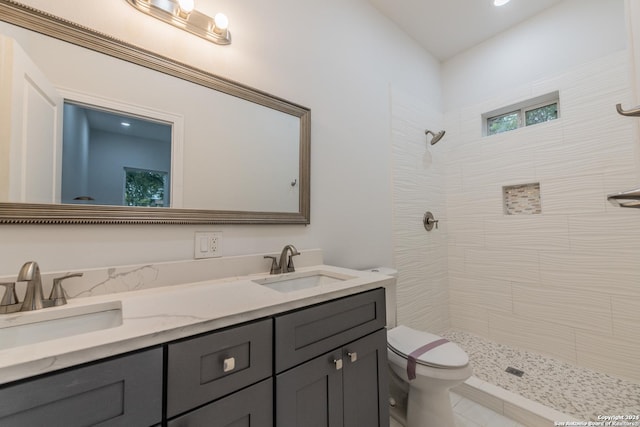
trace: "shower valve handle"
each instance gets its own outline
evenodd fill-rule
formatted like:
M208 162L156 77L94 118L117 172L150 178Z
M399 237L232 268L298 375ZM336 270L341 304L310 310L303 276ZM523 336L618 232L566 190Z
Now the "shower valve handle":
M439 220L436 220L431 212L427 211L424 215L423 220L423 224L425 228L427 231L431 231L434 227L434 225L437 230L438 228L438 224Z

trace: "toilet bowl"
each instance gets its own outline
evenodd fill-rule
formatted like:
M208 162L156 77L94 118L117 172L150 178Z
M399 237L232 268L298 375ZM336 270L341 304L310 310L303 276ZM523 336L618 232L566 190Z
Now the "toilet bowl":
M463 382L473 374L467 353L456 344L429 332L419 331L403 325L396 326L395 311L395 287L387 287L386 292L393 302L393 313L387 313L387 353L391 380L390 394L392 405L402 403L391 416L400 411L400 421L405 422L406 427L454 427L455 425L449 392L451 388ZM397 271L389 268L378 268L369 270L397 278Z
M399 379L408 385L408 394L406 414L406 427L455 427L449 392L451 388L463 382L471 376L472 371L467 354L459 346L436 335L417 330L401 325L387 331L388 350L387 354L389 365L395 379ZM430 348L423 353L420 349ZM436 347L428 348L435 343Z

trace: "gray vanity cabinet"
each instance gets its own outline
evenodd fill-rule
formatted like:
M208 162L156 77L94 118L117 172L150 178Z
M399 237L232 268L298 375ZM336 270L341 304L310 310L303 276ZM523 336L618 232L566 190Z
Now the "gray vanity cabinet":
M276 377L276 415L279 427L343 427L343 399L342 372L336 368L334 361L341 359L341 350L337 350L311 360Z
M350 344L343 348L344 367L343 372L344 402L344 427L389 426L389 421L387 343L386 330L383 329Z
M168 426L214 426L218 427L237 426L268 427L272 426L273 396L272 384L273 324L272 318L258 321L167 344L167 375L166 386L167 390L166 415L169 420ZM193 412L189 412L196 408L200 408Z
M273 380L270 378L261 382L178 417L168 421L167 427L273 427Z
M0 425L4 427L46 426L51 427L79 427L94 426L109 427L151 426L162 422L163 355L161 347L143 351L78 367L20 382L7 385L0 388Z
M250 322L167 343L160 346L0 386L0 427L46 426L51 427L132 427L201 427L389 427L384 289L375 289Z
M387 396L388 385L387 370L384 290L378 289L277 316L275 329L276 355L276 417L278 427L387 427L389 423Z

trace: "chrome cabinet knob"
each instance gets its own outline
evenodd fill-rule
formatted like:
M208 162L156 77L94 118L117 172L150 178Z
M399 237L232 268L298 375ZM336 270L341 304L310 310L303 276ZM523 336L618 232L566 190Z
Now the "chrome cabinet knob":
M341 370L343 367L343 363L342 359L334 359L333 361L336 370Z
M233 357L228 358L224 359L223 364L223 372L229 372L234 370L235 368L235 358Z

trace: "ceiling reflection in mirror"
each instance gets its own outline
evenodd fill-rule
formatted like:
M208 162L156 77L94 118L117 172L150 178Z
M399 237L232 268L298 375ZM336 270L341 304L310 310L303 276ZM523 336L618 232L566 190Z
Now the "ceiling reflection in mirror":
M171 198L171 144L172 124L82 105L64 102L61 195L61 203L158 207L169 207Z
M309 110L263 93L169 60L100 35L90 34L109 47L136 54L135 63L126 61L98 52L4 22L0 22L4 63L17 64L16 51L24 50L25 61L33 63L38 78L29 76L26 92L24 82L14 83L22 93L32 91L31 99L21 101L37 110L32 116L16 119L16 106L11 104L10 137L4 136L0 148L6 155L8 173L0 174L0 222L22 222L13 211L29 216L24 222L37 222L42 215L48 219L41 222L110 222L111 215L116 222L219 223L308 223L309 149ZM128 135L91 126L87 116L87 129L70 127L71 105L78 104L165 124L171 141L157 152L169 153L169 162L153 163L151 151L134 154L126 149L154 140L153 134ZM158 190L149 204L127 203L126 187L127 175L133 171L165 173L165 188ZM96 149L92 156L80 161L87 153L62 143L63 135L83 133L97 136ZM164 214L151 213L148 208L113 208L109 206L153 206ZM0 19L7 20L2 8L13 1L0 0ZM33 204L51 203L49 209ZM153 70L168 66L167 73ZM97 183L110 190L97 190ZM169 206L173 209L160 209L156 206ZM89 30L73 28L83 33Z

